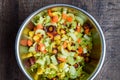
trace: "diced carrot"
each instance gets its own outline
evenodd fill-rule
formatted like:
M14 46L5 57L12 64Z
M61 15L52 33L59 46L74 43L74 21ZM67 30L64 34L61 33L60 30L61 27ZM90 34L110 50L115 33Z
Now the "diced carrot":
M61 57L58 57L57 59L62 62L66 62L66 59Z
M48 9L48 14L49 16L53 16L51 9Z
M53 35L51 33L47 33L50 38L53 39Z
M46 54L47 51L45 50L41 52L45 53L43 54Z
M80 37L77 41L79 44L81 41Z
M64 19L66 19L67 18L67 14L64 14L63 12L62 17Z
M66 40L63 44L63 48L66 48L67 47L67 43Z
M68 22L72 22L72 20L73 20L71 16L68 16L67 19Z
M39 43L38 50L42 51L40 52L45 52L45 45L43 43Z
M38 30L37 29L37 27L34 27L34 31Z
M79 54L82 54L83 50L82 46L81 48L80 46L78 49Z
M54 80L56 80L56 78L51 79Z
M54 54L57 54L58 51L57 48L54 48L53 51Z
M33 44L32 40L28 40L27 42L28 46L31 46Z
M80 32L81 30L79 26L76 27L77 32Z
M23 46L27 46L27 39L22 39L20 42L21 45Z
M89 29L88 27L86 30L85 28L85 34L88 34L90 30Z
M37 27L37 29L43 29L43 26L40 24L38 24Z
M54 23L58 22L58 16L53 16L52 19L53 24Z

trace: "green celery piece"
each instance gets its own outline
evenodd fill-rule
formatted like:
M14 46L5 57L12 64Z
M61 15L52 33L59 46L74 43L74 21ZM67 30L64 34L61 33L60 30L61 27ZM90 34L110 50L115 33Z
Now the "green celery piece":
M44 23L47 24L45 23L49 23L51 18L49 17L51 16L46 16Z
M89 37L89 36L85 34L84 37L86 40L91 41L91 37Z
M63 69L66 73L67 72L69 71L69 65L66 63L65 62Z
M72 56L70 56L67 58L67 62L72 65L74 65L76 62Z
M39 14L35 16L32 20L32 21L34 24L35 25L42 24L44 22L45 18L42 17L42 14Z
M76 43L77 39L77 38L75 34L73 33L68 33L68 34Z
M78 33L77 38L81 38L83 35L82 33Z
M77 25L77 22L75 21L71 23L73 24L71 25L72 29L75 29Z
M30 68L30 70L33 72L37 67L38 69L38 64L34 63L36 64L33 64Z
M49 65L51 63L50 60L50 56L45 56L46 60L46 64Z
M54 54L53 56L51 56L52 63L55 65L59 64L58 63L56 58Z
M84 20L80 17L77 16L75 17L77 21L81 24L82 27L84 23Z
M78 57L77 55L76 60L77 63L85 61L84 60L84 58L79 56Z
M28 47L22 46L20 46L20 52L21 54L26 53L28 53Z
M50 68L55 69L57 72L58 68L56 65L52 64L50 64Z
M82 66L79 66L77 69L77 76L80 76L81 75L83 70L82 71Z
M45 32L46 31L40 29L36 30L35 34L38 34L39 33L44 35L45 38L46 36Z
M61 51L64 57L66 58L70 55L69 54L65 49L64 51L63 47L61 47Z
M48 74L47 73L47 78L51 79L55 77L57 75L55 70L53 69L52 68Z
M44 66L46 61L46 59L44 58L42 59L40 58L35 62L41 65L42 66Z
M71 52L69 53L71 57L75 57L73 56L77 53L73 52Z
M29 50L29 52L35 52L35 47L30 47Z
M69 75L70 73L70 78L73 79L77 78L77 72L74 66L70 66Z

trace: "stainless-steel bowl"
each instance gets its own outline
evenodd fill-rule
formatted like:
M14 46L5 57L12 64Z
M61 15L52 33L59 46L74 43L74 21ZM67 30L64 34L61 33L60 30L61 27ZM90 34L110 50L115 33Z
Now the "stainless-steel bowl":
M71 5L63 4L54 4L41 8L33 13L24 21L19 30L17 34L15 46L16 57L18 64L20 68L27 77L28 79L32 80L32 78L29 74L25 69L20 58L19 51L19 44L22 32L25 27L31 19L32 18L37 14L42 11L52 7L67 7L72 8L79 11L81 13L88 17L89 22L90 22L93 27L92 29L93 45L92 53L90 57L91 57L91 62L87 64L86 68L85 66L85 71L89 73L91 73L91 74L88 79L89 80L93 80L99 72L102 67L105 57L106 47L105 40L102 29L101 28L97 21L88 13L85 11L77 7Z

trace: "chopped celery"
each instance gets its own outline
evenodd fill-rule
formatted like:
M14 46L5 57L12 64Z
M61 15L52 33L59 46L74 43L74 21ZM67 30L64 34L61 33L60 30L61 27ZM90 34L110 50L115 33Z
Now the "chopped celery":
M77 55L76 60L77 63L85 61L84 60L84 58L79 56L78 57Z
M26 53L28 53L28 47L24 46L20 46L20 52L21 54Z
M57 11L61 12L62 8L60 7L53 7L51 10L55 12Z
M46 23L45 25L46 27L52 25L53 26L57 26L57 23Z
M54 54L53 56L51 56L52 63L55 65L59 64L58 63L56 58Z
M38 51L37 53L33 55L36 57L40 57L41 55L40 51L39 53Z
M35 34L38 34L39 33L45 36L46 36L45 31L40 29L39 29L37 30L36 30Z
M51 16L46 16L44 23L49 23L51 18L49 17Z
M56 70L52 69L51 69L48 71L49 73L48 72L46 77L49 79L50 79L54 78L57 74L56 75Z
M49 74L51 70L49 69L51 68L46 68L45 70L45 74Z
M76 43L77 39L77 38L75 34L73 33L68 33L68 34Z
M35 62L41 65L42 66L44 66L46 61L46 59L44 58L40 59L42 58L40 58Z
M77 76L81 75L82 73L82 67L81 66L77 68Z
M70 73L70 78L75 79L77 76L77 72L74 66L70 66L69 75Z
M62 46L61 51L62 53L65 58L67 58L69 55L68 51L64 50Z
M56 65L52 64L50 64L50 68L55 69L57 72L58 68Z
M52 50L55 45L55 42L51 43L48 49L49 52L52 53Z
M71 33L75 32L74 29L69 29L69 30Z
M82 33L78 33L77 36L77 38L80 38L84 35Z
M75 57L73 56L77 53L73 52L68 53L71 55L69 56Z
M33 64L30 68L32 72L39 67L38 66L35 62L35 64Z
M80 17L77 16L75 17L78 22L83 26L84 22L84 20Z
M66 63L65 62L63 69L66 73L67 72L69 71L69 65Z
M66 21L63 19L61 19L60 22L62 24Z
M83 53L87 53L88 52L86 47L83 47Z
M74 65L76 62L72 56L70 56L67 58L67 62L71 65Z
M63 8L63 13L66 14L67 12L67 8Z
M35 52L35 47L30 47L29 50L29 52Z
M92 39L87 35L85 33L84 38L89 41Z
M45 56L46 60L46 64L49 65L51 63L50 60L50 56Z
M73 21L71 26L73 30L74 29L75 29L77 25L77 22Z
M46 18L43 18L41 14L39 14L35 16L32 20L32 21L34 24L35 25L42 24L45 19Z

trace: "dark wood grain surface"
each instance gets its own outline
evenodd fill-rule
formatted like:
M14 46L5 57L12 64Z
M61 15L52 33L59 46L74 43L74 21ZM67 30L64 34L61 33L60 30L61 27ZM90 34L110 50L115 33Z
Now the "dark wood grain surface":
M87 11L98 21L102 28L106 39L106 43L107 47L106 56L104 64L101 70L97 76L94 80L120 80L120 0L0 0L0 80L27 80L27 79L23 74L19 68L16 61L15 57L15 53L14 46L16 34L20 26L24 19L34 11L35 11L40 8L45 6L48 5L56 3L62 3L71 4L75 6L79 7Z

